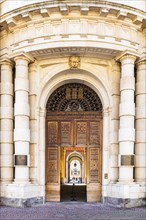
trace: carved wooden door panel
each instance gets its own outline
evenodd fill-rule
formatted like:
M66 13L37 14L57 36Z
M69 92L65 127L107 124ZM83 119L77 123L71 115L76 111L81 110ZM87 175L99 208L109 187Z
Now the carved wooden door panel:
M96 202L101 201L101 191L102 193L101 186L101 181L102 177L101 173L102 169L101 157L102 153L101 151L102 139L101 140L102 134L101 136L102 128L102 121L100 118L96 121L90 121L89 136L89 144L87 150L87 162L88 166L87 183L87 202Z
M60 158L60 148L58 144L59 137L58 132L58 126L59 126L57 121L48 121L47 124L47 138L46 143L47 141L46 154L46 201L60 201L60 162L59 164Z

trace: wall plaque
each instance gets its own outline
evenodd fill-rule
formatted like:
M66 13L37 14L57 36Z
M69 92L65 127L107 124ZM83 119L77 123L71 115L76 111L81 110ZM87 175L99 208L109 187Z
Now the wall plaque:
M104 179L108 179L108 173L105 173L104 175Z
M121 165L126 166L134 166L134 155L121 155Z
M15 165L20 165L27 166L27 155L15 155Z

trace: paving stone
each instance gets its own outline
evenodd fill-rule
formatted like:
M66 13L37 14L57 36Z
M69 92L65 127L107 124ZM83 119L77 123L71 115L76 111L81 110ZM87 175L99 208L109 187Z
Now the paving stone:
M26 208L1 207L0 212L0 220L146 220L146 208L144 207L135 208L127 209L123 209L111 207L105 205L100 203L83 203L85 202L79 203L72 202L66 203L68 202L64 202L60 203L47 203L38 207Z

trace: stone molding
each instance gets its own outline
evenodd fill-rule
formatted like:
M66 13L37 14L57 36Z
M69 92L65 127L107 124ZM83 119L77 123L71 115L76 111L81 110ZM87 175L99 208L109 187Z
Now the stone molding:
M47 1L48 2L35 3L33 8L32 5L27 5L14 10L7 13L8 14L3 14L2 18L1 19L2 24L6 21L8 27L10 28L16 26L19 20L30 21L32 18L34 14L40 15L43 17L49 17L54 9L54 7L56 11L58 7L58 10L62 15L67 14L72 11L76 8L76 10L80 11L81 14L84 15L88 14L94 7L94 9L100 17L106 17L110 15L112 15L116 17L116 18L120 20L124 20L126 18L131 19L132 23L135 25L142 25L143 21L145 17L145 13L137 9L136 9L119 4L110 2L109 1L107 5L104 1L96 2L97 1L86 2L82 2L84 3L77 1L72 2L70 1L59 2L57 1L52 3Z
M137 17L144 17L144 13L137 11L130 11L130 9L125 8L124 12L122 13L123 8L116 4L116 7L113 3L109 3L105 6L105 2L95 3L95 8L89 6L89 10L95 15L90 17L90 14L86 17L87 10L86 3L81 11L81 7L74 6L70 3L67 4L67 8L69 12L67 16L66 16L59 11L61 6L63 13L66 11L66 7L64 3L58 4L54 4L49 7L46 3L40 4L34 4L35 7L32 8L31 5L21 8L18 12L17 10L9 13L1 17L2 24L4 29L1 30L2 45L6 44L9 35L11 30L11 38L7 45L2 51L2 56L4 56L5 51L10 54L22 51L24 47L26 51L36 51L43 50L40 51L41 55L48 55L46 51L43 53L44 49L50 49L47 47L49 42L50 47L58 49L61 47L65 37L65 47L74 46L83 47L82 42L84 41L88 41L88 48L93 47L97 48L100 44L103 49L110 45L111 50L113 50L115 56L125 48L129 48L132 50L137 51L141 41L139 38L138 32L140 29L139 18L136 22ZM71 41L69 40L75 35L77 35L72 44L68 45ZM54 17L53 13L54 6L57 13ZM74 8L76 8L76 20L74 16ZM37 20L35 16L39 16Z

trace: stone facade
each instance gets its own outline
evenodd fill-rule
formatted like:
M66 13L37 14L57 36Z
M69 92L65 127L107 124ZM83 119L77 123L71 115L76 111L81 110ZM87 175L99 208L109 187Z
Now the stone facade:
M103 109L102 154L102 202L121 207L132 207L145 205L146 160L146 38L145 0L141 4L135 5L136 0L133 2L124 0L126 3L122 4L118 1L69 1L65 0L47 1L16 1L2 0L0 4L1 10L1 24L0 31L1 51L0 58L1 66L0 89L0 97L1 163L1 201L2 205L21 206L26 207L45 202L45 145L46 103L52 92L64 84L77 82L89 86L97 93L102 103ZM72 56L79 56L80 64L75 68L71 68L69 61Z

